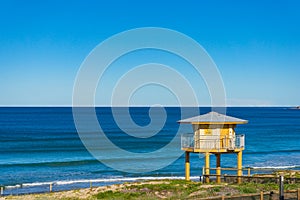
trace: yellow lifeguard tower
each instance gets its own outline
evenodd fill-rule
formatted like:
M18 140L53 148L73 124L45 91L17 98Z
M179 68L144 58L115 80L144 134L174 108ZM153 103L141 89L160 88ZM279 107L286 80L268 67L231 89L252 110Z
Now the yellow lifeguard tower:
M239 177L242 176L242 152L245 146L245 135L236 135L235 128L237 124L244 124L248 122L247 120L240 119L233 117L228 116L215 112L209 112L209 113L186 119L178 121L178 123L183 123L192 124L194 133L181 135L181 147L185 152L185 179L190 181L190 153L205 153L205 167L204 171L205 181L207 183L209 182L210 168L210 154L214 154L216 157L216 179L217 183L221 183L221 154L233 153L237 154L237 176ZM242 181L238 178L238 182Z

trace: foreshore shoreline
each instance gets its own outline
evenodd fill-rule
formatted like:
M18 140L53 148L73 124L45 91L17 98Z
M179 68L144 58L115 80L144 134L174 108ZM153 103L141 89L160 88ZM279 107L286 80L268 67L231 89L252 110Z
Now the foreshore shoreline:
M228 196L251 195L256 195L260 193L274 194L278 193L279 187L278 183L273 181L264 183L250 182L245 182L241 184L229 183L224 183L218 184L214 183L204 183L192 181L188 181L181 179L165 179L163 180L148 180L136 182L125 182L121 184L118 184L81 189L53 192L33 194L16 195L4 196L0 197L0 200L36 200L40 199L71 200L90 199L88 200L101 199L168 199L197 199L216 198L222 196L230 197ZM300 180L293 183L286 183L285 188L286 189L290 190L291 195L297 195L300 190Z

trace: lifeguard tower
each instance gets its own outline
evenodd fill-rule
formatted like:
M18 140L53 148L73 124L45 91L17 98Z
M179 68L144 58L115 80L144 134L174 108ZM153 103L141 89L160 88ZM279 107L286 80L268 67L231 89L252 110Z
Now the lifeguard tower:
M209 184L210 170L210 154L214 154L216 157L216 182L219 183L221 182L221 154L227 154L232 153L237 154L237 176L240 177L242 176L242 152L245 146L245 135L236 135L235 128L237 124L244 124L248 122L247 120L240 119L233 117L228 116L215 112L209 112L209 113L178 121L178 123L183 123L192 124L194 133L184 134L181 135L181 147L185 152L185 179L190 181L190 153L201 153L205 154L205 167L204 172L205 182ZM238 182L241 182L240 178L238 178Z

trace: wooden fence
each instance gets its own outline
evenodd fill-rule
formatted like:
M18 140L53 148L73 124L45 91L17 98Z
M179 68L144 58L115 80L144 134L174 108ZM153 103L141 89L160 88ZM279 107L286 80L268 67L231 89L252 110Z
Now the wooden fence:
M269 192L263 192L251 194L247 194L228 196L222 196L212 197L200 198L196 196L193 197L193 199L204 200L278 200L279 198L279 194L276 192L273 191ZM284 200L300 200L300 188L297 190L290 190L284 191Z
M222 175L222 178L223 182L230 183L237 183L237 179L241 179L241 182L246 182L263 183L279 183L279 177L277 176L263 175L245 176L239 176L241 177L234 175L228 175L224 174L226 175ZM292 177L285 177L284 179L284 183L289 184L291 184L300 183L300 178Z
M295 171L290 170L280 171L273 171L269 169L259 169L243 168L242 171L245 172L243 176L240 176L228 174L222 174L221 171L236 171L239 169L235 168L209 168L209 171L211 172L215 171L216 173L209 173L209 175L205 175L205 167L203 167L203 179L204 181L206 177L213 178L217 179L217 177L220 177L222 181L229 183L237 183L239 178L242 182L244 182L266 183L273 182L278 182L278 180L279 174L283 174L285 176L284 181L286 183L300 183L300 179L299 176L294 176L297 172L300 176L300 171L294 170ZM274 174L264 174L262 173L264 171L271 172ZM255 172L260 172L260 174L255 174ZM219 170L218 174L217 170Z

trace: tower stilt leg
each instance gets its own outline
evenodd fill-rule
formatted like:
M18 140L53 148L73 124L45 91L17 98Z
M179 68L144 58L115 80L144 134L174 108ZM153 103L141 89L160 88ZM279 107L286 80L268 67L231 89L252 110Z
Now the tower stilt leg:
M190 179L190 156L189 152L185 152L185 180L189 181Z
M210 182L209 173L210 175L210 155L207 151L205 154L205 182L208 183Z
M216 179L216 183L221 183L221 154L215 154L216 158L216 175L217 175Z
M242 177L241 179L242 173L242 151L239 151L237 154L237 174L238 178L237 182L240 183L242 182Z

